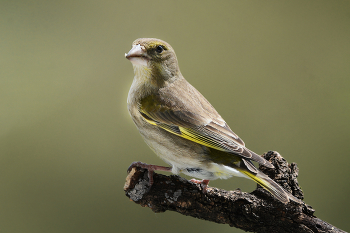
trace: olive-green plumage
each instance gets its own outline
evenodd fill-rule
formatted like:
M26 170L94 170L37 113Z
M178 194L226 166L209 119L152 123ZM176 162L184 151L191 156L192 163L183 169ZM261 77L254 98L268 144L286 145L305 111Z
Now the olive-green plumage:
M246 148L244 143L231 129L203 95L185 80L180 71L174 50L169 44L161 40L152 38L143 38L133 41L133 47L126 56L133 64L135 76L128 97L128 110L136 126L146 142L154 152L166 162L172 166L171 171L176 174L180 172L200 179L209 180L220 178L228 178L232 176L240 176L252 179L266 189L282 202L288 202L290 194L286 193L280 186L257 169L251 161L255 161L265 166L273 168L272 164L257 154Z

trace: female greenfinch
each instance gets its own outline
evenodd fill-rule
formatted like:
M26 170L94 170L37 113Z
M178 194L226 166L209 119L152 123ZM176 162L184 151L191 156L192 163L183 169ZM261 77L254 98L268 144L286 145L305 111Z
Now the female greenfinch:
M257 154L245 147L245 143L233 132L223 119L202 94L186 81L180 71L176 55L172 47L167 43L161 40L152 38L142 38L134 41L131 49L125 56L132 63L134 71L134 78L128 95L127 104L129 112L135 124L146 143L158 156L172 167L166 167L146 164L139 162L135 162L129 167L138 166L148 169L150 186L153 184L153 170L170 171L175 174L182 173L203 180L201 181L191 180L201 184L205 193L209 180L224 179L234 176L238 176L248 178L256 182L271 193L274 197L286 204L293 196L287 192L275 182L256 168L252 162L256 162L270 168L275 168L272 164Z

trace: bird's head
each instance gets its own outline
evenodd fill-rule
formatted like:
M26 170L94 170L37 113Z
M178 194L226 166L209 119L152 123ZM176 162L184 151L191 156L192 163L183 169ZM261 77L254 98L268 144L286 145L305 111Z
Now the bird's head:
M124 56L131 61L134 67L135 74L141 71L141 74L150 74L148 78L152 79L159 84L164 83L164 81L172 81L178 76L180 72L176 55L172 47L166 42L158 39L152 38L141 38L134 41L132 45L132 49Z

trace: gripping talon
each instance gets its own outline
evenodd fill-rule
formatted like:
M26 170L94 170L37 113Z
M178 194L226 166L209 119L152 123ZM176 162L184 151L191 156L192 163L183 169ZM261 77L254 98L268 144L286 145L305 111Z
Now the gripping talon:
M149 185L150 187L152 186L154 182L153 177L154 171L158 170L161 171L171 171L171 167L167 167L155 165L148 164L140 162L133 162L129 167L127 170L128 174L130 172L133 167L138 167L143 168L148 170Z
M210 180L201 180L191 179L190 181L196 184L200 184L202 188L202 190L204 194L207 193L207 188Z

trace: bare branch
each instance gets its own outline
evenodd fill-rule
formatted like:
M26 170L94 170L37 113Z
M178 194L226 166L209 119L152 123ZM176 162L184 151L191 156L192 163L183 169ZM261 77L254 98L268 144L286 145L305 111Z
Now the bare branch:
M246 193L239 190L230 191L209 187L208 186L207 193L203 193L200 185L190 182L185 179L175 175L167 176L154 173L154 184L149 189L148 180L148 174L147 170L137 167L132 169L128 176L124 188L126 194L131 200L140 205L149 207L155 212L175 211L181 214L218 223L227 224L247 231L264 233L265 232L273 233L288 232L294 233L303 232L345 232L321 220L313 215L314 211L312 207L301 201L298 203L291 200L287 205L280 202L258 185L257 189L251 193ZM260 169L296 197L303 200L303 193L298 184L297 178L299 169L295 163L288 165L287 161L276 152L271 151L262 155L275 166L275 169L269 169L261 166Z

